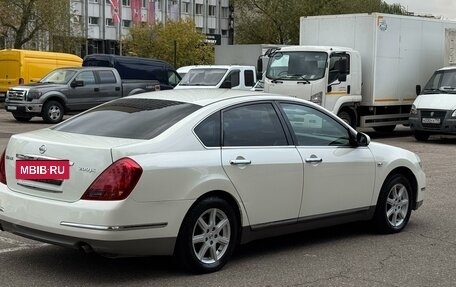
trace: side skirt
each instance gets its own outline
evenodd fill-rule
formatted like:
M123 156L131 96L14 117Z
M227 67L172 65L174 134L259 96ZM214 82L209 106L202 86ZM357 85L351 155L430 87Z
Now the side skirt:
M338 212L329 213L313 216L302 217L293 219L267 223L250 226L246 226L242 228L241 245L258 239L277 236L325 227L358 221L364 221L372 219L375 212L376 206L371 206L369 207L349 210Z

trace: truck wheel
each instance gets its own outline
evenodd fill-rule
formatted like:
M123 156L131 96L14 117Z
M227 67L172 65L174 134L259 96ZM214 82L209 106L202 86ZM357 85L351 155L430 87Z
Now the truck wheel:
M430 135L429 133L420 131L414 131L414 136L416 139L416 140L420 141L424 141L428 140L428 139Z
M397 125L389 125L387 126L381 126L373 127L373 128L376 132L385 133L393 132L396 126Z
M344 110L342 111L340 111L337 116L352 127L355 128L356 126L355 121L349 112L348 112Z
M26 122L30 121L32 117L28 116L22 116L14 114L13 115L13 116L17 121L22 122Z
M52 124L58 123L63 120L64 111L63 107L59 102L50 100L43 105L42 116L43 120L48 123L54 123Z

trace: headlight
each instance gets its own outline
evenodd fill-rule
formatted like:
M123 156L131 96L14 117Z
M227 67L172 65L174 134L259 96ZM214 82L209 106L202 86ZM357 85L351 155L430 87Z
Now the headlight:
M310 101L319 105L323 104L322 103L322 94L323 96L322 92L320 92L315 94L310 97Z
M34 90L29 90L27 94L27 100L30 101L34 99L38 99L37 98L41 97L42 93L42 92Z
M410 111L410 115L417 115L418 113L418 112L415 105L413 103Z
M453 112L451 116L452 117L456 117L456 110L454 111Z

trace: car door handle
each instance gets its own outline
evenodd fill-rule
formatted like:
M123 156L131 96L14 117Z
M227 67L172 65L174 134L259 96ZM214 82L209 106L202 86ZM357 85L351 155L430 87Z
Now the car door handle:
M246 159L237 159L233 160L230 160L230 164L233 165L246 165L251 164L251 161Z
M100 89L98 88L94 88L95 93L96 92L99 92Z
M119 91L120 89L120 87L115 87L115 91Z
M311 158L306 158L305 161L307 163L321 163L323 161L322 158L320 158L314 155L313 155L311 156L309 157Z

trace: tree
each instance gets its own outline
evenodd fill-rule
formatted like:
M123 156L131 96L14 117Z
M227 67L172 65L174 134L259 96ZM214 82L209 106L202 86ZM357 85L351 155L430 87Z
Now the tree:
M177 67L199 64L212 64L214 59L214 50L213 45L205 42L205 36L196 31L194 22L189 19L174 21L169 20L165 23L156 23L153 25L135 25L130 28L128 37L123 41L124 52L129 55L162 59L173 64Z
M74 22L69 21L74 18L70 10L70 1L66 0L0 0L0 11L2 16L0 18L0 31L2 35L8 38L12 38L13 47L19 49L32 40L41 40L47 44L54 39L58 39L57 46L64 50L68 50L70 45L74 47ZM81 40L75 39L79 42Z
M299 40L299 20L301 16L329 15L334 14L361 13L367 13L378 12L396 14L404 14L407 12L398 4L394 4L390 5L381 0L352 0L348 1L344 0L234 0L234 5L235 17L234 21L235 25L235 43L240 44L267 43L278 44L298 44Z

